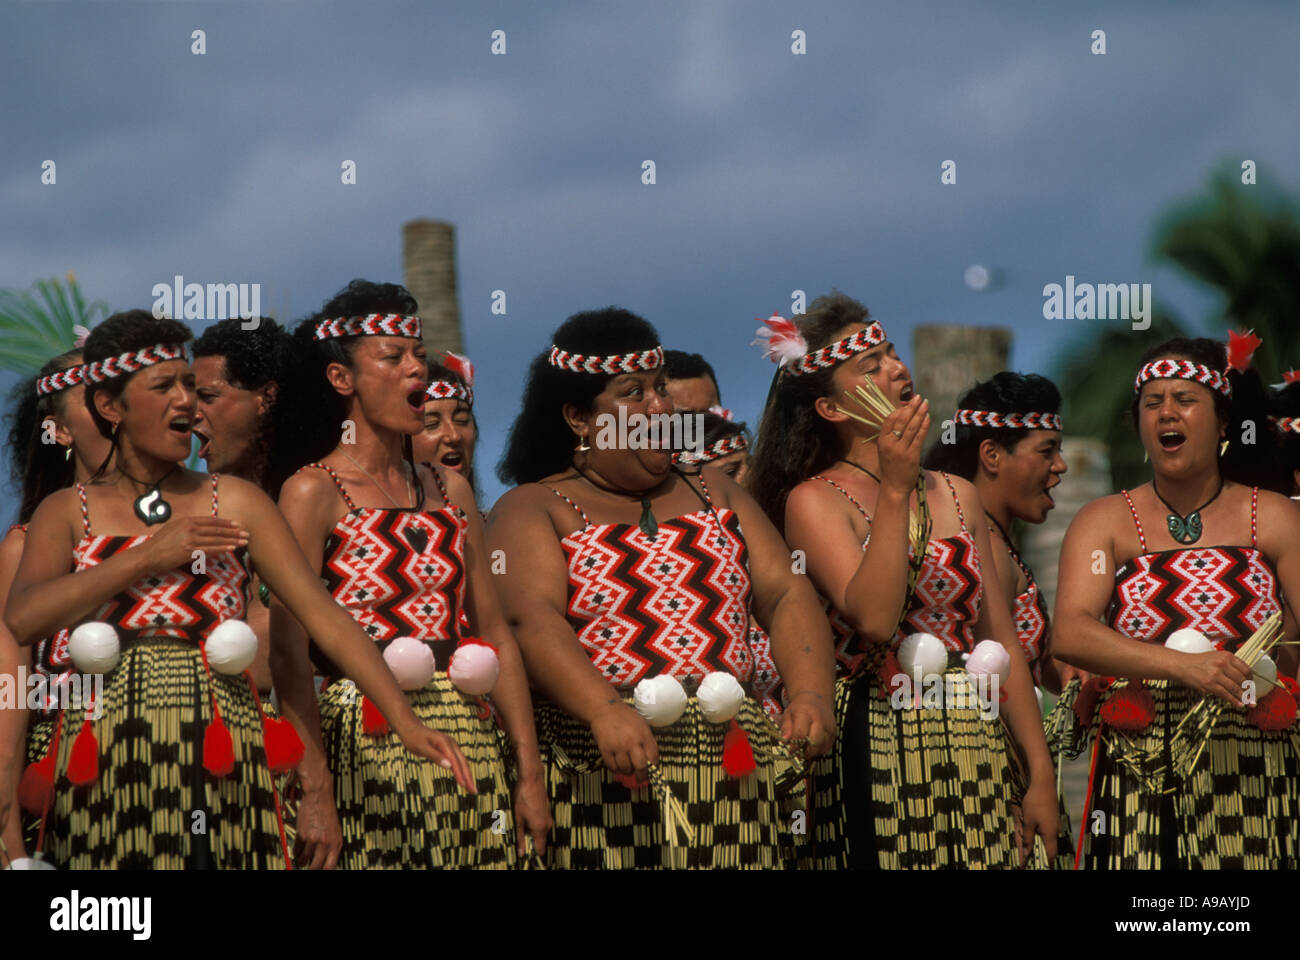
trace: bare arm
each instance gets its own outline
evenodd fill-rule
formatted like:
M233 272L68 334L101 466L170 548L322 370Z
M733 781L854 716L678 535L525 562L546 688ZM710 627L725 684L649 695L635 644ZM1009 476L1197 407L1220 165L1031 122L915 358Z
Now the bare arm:
M755 500L718 469L705 467L705 480L737 514L748 546L754 616L771 637L772 653L789 694L789 705L782 719L783 734L788 739L808 739L810 756L828 752L835 736L833 704L835 660L832 634L819 598L806 576L795 572L790 550Z
M32 669L32 657L30 648L18 646L7 629L0 625L0 677L12 678L17 701L11 709L0 709L0 834L12 859L25 856L17 797L17 789L26 762L26 738L29 715L26 705L26 689L17 683L19 668ZM24 533L14 529L0 544L0 607L7 595L23 549Z

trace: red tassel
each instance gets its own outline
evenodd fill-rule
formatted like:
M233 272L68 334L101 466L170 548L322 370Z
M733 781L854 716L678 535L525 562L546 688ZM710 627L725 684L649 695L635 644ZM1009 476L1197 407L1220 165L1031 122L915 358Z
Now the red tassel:
M1102 692L1109 687L1112 681L1108 678L1094 676L1082 684L1073 706L1074 713L1080 726L1089 727L1092 723L1098 700Z
M1148 728L1154 719L1154 703L1150 693L1141 683L1131 683L1113 694L1101 708L1100 715L1103 722L1115 729L1131 732L1139 732Z
M48 808L54 797L54 777L56 757L51 749L44 758L29 765L24 772L17 791L17 798L23 809L33 816L41 816Z
M95 782L99 776L98 754L100 748L88 715L82 728L74 742L68 764L67 775L71 783L77 786L84 786Z
M366 735L373 736L381 736L389 733L389 726L387 720L369 698L362 696L362 713L363 729Z
M728 775L737 779L746 776L755 771L756 763L750 742L747 734L734 718L724 740L723 767Z
M1238 334L1235 330L1230 330L1227 350L1228 366L1240 372L1244 372L1248 368L1255 350L1262 344L1262 340L1254 334L1253 329L1244 334Z
M206 727L203 751L203 765L214 777L224 777L234 770L234 756L233 739L223 720L219 716Z
M284 718L273 718L263 715L264 746L268 767L272 773L277 775L287 773L295 768L301 761L305 752L304 745L294 727Z
M1287 729L1293 725L1297 716L1297 706L1295 698L1291 692L1282 685L1278 685L1246 712L1246 719L1257 728L1263 731L1278 731Z
M624 774L615 774L615 779L630 791L635 791L643 788L648 785L648 782L639 782L634 773L630 775Z

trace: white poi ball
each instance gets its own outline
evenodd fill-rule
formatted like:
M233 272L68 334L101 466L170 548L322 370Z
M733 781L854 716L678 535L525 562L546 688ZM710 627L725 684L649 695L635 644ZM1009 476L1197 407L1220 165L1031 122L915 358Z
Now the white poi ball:
M1257 700L1270 693L1276 684L1277 670L1275 662L1267 655L1261 655L1252 669L1252 676L1256 684L1256 696Z
M680 682L671 676L661 675L641 680L634 689L634 705L641 717L653 727L661 727L671 725L677 721L685 710L688 698Z
M1181 652L1196 654L1209 652L1213 650L1214 646L1202 632L1192 628L1183 628L1173 632L1164 644L1167 648Z
M53 870L58 869L52 864L39 856L34 858L18 858L10 861L9 866L4 869L12 870Z
M88 674L108 673L115 669L120 660L120 644L116 630L108 623L93 621L81 624L71 632L68 642L68 652L78 672Z
M449 678L458 689L470 696L482 696L491 692L498 678L500 666L496 651L491 647L481 643L459 645L451 658L448 671Z
M726 672L716 671L709 674L702 680L696 693L701 712L707 721L714 723L725 723L733 718L739 711L745 699L744 690L734 676Z
M250 667L257 656L258 643L256 635L246 622L235 618L223 622L210 633L205 643L208 662L212 669L222 674L237 675Z
M428 645L413 637L398 637L384 649L383 656L399 687L406 691L420 689L433 679L436 672L436 662L432 651Z
M941 640L935 636L927 633L913 633L904 639L898 648L897 659L904 673L913 678L919 673L922 679L943 673L948 663L948 651Z
M972 652L963 656L968 673L977 676L986 675L991 676L996 675L999 679L999 683L1004 685L1009 678L1010 672L1010 655L1001 644L993 640L983 640L976 645Z

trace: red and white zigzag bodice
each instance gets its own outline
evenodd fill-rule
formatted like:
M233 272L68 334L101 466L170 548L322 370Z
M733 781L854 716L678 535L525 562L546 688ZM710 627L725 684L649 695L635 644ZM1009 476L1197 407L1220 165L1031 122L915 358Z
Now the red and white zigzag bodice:
M727 671L743 683L752 680L755 660L749 642L750 581L747 549L736 513L728 508L713 509L704 481L700 478L708 508L658 522L657 535L652 539L634 524L592 524L578 505L558 491L552 490L582 516L584 527L560 540L569 563L567 618L595 667L614 687L629 688L644 678L665 674L681 679L690 676L698 679L713 671Z
M366 635L383 647L402 635L433 642L446 641L447 649L433 648L442 670L459 634L458 624L464 602L466 577L465 552L468 524L461 510L450 502L437 471L433 471L445 504L434 510L392 508L356 507L334 470L322 464L307 465L328 472L349 511L335 525L325 542L322 576L330 593L352 616Z
M1201 632L1220 649L1234 652L1270 616L1281 608L1275 571L1257 547L1256 512L1258 488L1252 489L1251 546L1223 545L1199 548L1191 547L1149 553L1140 520L1127 490L1123 492L1139 534L1142 553L1119 567L1105 622L1124 636L1145 642L1162 643L1176 630L1189 627Z
M979 615L982 592L982 579L978 555L973 538L966 526L961 506L948 474L941 473L953 497L962 531L955 537L930 539L917 583L894 641L895 648L908 634L915 632L930 633L942 640L951 653L970 652L975 644L972 625ZM850 669L855 657L862 652L855 630L839 611L824 600L836 643L837 669L842 672ZM858 501L840 484L822 475L811 478L823 480L841 493L857 508L868 524L868 533L862 544L864 550L869 541L871 517Z
M112 624L123 642L133 637L148 636L188 640L196 644L224 620L243 618L247 607L250 582L246 550L207 555L202 573L194 573L189 562L172 570L142 578L104 604L87 619ZM83 570L96 565L123 551L139 546L153 535L123 536L94 535L91 531L85 487L76 483L81 505L84 535L74 550L75 570ZM211 474L212 516L218 516L218 474Z

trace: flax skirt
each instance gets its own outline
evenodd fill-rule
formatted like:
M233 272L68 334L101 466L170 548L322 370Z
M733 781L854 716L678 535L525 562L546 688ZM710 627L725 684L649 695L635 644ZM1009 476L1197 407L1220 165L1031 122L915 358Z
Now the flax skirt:
M1016 796L1003 726L997 718L984 720L976 708L951 706L947 709L893 709L873 671L851 678L841 678L836 685L837 738L835 751L812 766L813 822L808 841L800 845L799 866L806 869L883 869L1004 868L1018 866L1012 809ZM944 675L959 690L972 690L962 669Z
M206 676L197 646L183 641L150 638L125 647L119 666L105 678L101 717L90 721L99 743L99 778L90 785L74 787L65 776L72 747L86 720L86 710L66 709L59 739L56 788L44 843L50 860L57 866L75 869L280 869L286 867L270 774L266 765L261 720L245 677L211 676L218 704L234 745L235 769L222 779L211 776L201 766L205 730L213 715ZM32 739L28 755L44 756L44 749ZM53 723L42 725L52 737Z
M667 835L660 799L651 788L628 789L606 769L589 727L547 701L536 704L537 726L555 825L547 857L549 866L562 869L779 869L789 865L793 850L794 813L783 799L780 783L794 783L795 764L783 744L778 729L755 701L747 697L736 719L749 737L758 769L743 778L731 778L722 767L724 739L729 725L709 723L700 713L697 699L691 697L681 718L671 726L654 728L663 779L683 808L695 834L693 844L678 833L676 846Z
M320 703L321 723L344 841L340 867L349 869L448 868L510 868L517 865L512 797L504 758L509 755L505 737L491 714L485 717L478 701L461 693L442 671L423 688L406 693L414 712L423 723L453 738L470 765L478 793L472 796L461 789L450 770L409 752L396 734L366 735L362 720L362 694L349 680L334 682L322 692Z
M1103 725L1097 731L1095 776L1087 805L1083 866L1090 868L1133 869L1297 869L1300 865L1300 758L1295 727L1281 732L1263 732L1245 721L1245 713L1226 704L1195 769L1187 780L1179 780L1171 771L1169 742L1173 729L1203 695L1180 685L1155 680L1147 684L1155 706L1155 720L1145 732L1124 733Z

